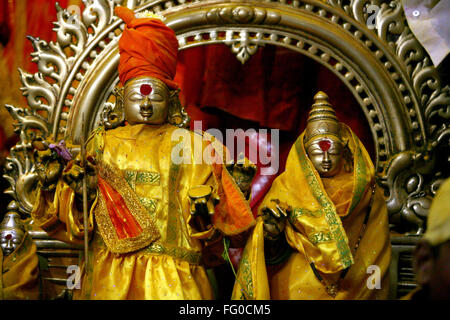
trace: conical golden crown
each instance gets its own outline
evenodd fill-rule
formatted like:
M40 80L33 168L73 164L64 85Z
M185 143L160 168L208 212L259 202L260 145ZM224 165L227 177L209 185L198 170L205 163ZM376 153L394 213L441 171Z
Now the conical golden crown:
M324 92L320 91L314 96L314 102L310 111L308 117L304 141L306 143L316 136L323 135L331 135L341 139L340 126L339 121L333 108L328 101L328 96Z
M6 213L3 220L0 224L0 230L15 230L23 232L25 232L25 229L18 213L13 211L9 211L11 212Z

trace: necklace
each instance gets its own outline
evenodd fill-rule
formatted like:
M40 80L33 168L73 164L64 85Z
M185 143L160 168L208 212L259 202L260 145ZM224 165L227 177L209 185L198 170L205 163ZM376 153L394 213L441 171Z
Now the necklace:
M341 284L344 278L350 269L350 267L346 268L340 275L338 280L333 283L327 283L323 277L321 276L319 272L315 266L314 262L310 262L310 265L314 274L321 284L325 287L327 294L333 298L336 297L340 289ZM368 208L367 209L360 232L359 236L352 251L354 257L359 246L366 229L372 207L374 199L375 189L375 183L373 183L371 187L371 196Z

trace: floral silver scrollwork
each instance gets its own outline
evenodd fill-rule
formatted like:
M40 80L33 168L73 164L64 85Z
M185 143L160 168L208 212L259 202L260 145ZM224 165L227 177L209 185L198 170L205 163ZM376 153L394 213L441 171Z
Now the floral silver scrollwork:
M405 71L404 74L397 73L402 79L400 87L404 94L405 100L409 106L412 128L417 133L413 141L419 146L424 146L426 137L432 141L444 130L448 127L450 96L449 98L450 89L448 85L443 85L436 70L427 54L419 42L412 33L408 26L401 3L397 0L356 0L352 1L336 0L329 0L332 6L342 8L360 23L366 24L368 20L367 6L375 6L379 8L376 15L376 27L371 31L376 32L381 40L388 44L397 57L397 61ZM419 129L422 125L424 128L422 133L425 137L419 138ZM409 85L412 90L408 93L406 89ZM388 63L386 67L393 68L392 64ZM421 122L419 115L425 115Z
M37 117L29 110L15 107L7 104L6 107L13 118L18 122L14 124L16 134L19 134L20 140L10 151L10 156L6 158L5 173L4 177L9 182L11 187L4 192L14 197L17 201L21 212L26 214L30 212L33 206L34 200L34 190L37 179L37 175L34 169L34 163L32 153L32 141L36 139L38 135L44 138L48 133L48 126L46 121Z
M404 152L393 157L387 166L385 171L380 179L380 184L386 189L387 195L387 206L390 217L390 221L396 231L417 234L423 233L425 228L425 221L434 195L436 190L437 180L429 179L433 176L434 161L429 154L418 154L411 152Z
M101 124L107 129L111 129L116 128L124 124L125 119L124 115L123 102L124 89L115 87L113 93L114 97L115 95L116 100L115 104L108 102L106 103L101 115Z
M113 0L101 0L97 1L93 0L83 0L86 7L82 14L82 18L84 25L92 27L93 32L88 33L88 40L91 40L108 25L111 23L114 16L114 3L119 1Z
M65 56L61 47L56 44L52 42L48 43L44 40L43 40L29 36L27 38L31 41L34 51L31 55L33 57L32 61L37 63L39 72L46 76L47 76L55 80L58 86L54 88L60 88L63 80L67 78L69 65L68 65L64 58ZM58 91L54 93L57 95L59 93Z
M57 10L57 15L58 21L54 23L55 25L54 31L56 31L58 44L62 49L68 47L74 52L73 56L66 58L70 61L72 61L78 57L82 52L86 45L88 38L88 30L77 14L73 14L69 13L66 9L61 8L57 2L56 6Z
M7 109L15 121L15 132L20 136L20 140L11 150L10 155L6 160L4 175L11 187L5 192L12 196L18 204L20 211L26 215L30 213L34 202L34 190L37 179L34 166L32 143L38 136L44 139L52 134L52 128L59 125L59 121L66 121L73 97L77 94L77 87L69 84L74 80L78 81L82 80L82 75L74 69L89 65L87 60L95 58L97 54L95 46L85 57L87 47L98 41L97 36L117 18L113 15L114 7L122 2L117 0L84 0L86 8L82 14L72 13L56 4L58 21L54 22L57 42L50 42L31 36L26 37L31 41L34 51L31 55L32 61L38 65L38 73L31 74L19 69L20 79L22 83L21 91L26 98L28 106L24 108L6 105ZM64 123L58 133L62 133L66 130ZM99 44L102 50L106 45L104 42ZM134 1L132 5L136 3L141 4L142 1ZM87 61L79 61L83 58ZM59 136L55 138L63 138Z
M28 104L31 110L37 111L39 110L43 110L48 112L48 116L46 120L49 122L52 114L53 108L56 102L56 94L59 89L54 85L50 85L43 77L41 73L37 73L32 75L19 69L20 78L24 87L20 88L25 96L26 96Z

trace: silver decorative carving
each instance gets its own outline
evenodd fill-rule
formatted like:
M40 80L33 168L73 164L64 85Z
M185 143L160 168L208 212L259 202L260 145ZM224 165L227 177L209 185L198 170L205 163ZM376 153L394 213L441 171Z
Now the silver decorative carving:
M392 224L408 229L405 224L410 226L409 231L419 233L423 232L423 223L426 218L426 214L437 185L445 178L439 171L444 172L447 176L450 168L448 147L450 140L449 132L450 104L449 86L442 84L437 71L424 49L409 29L403 10L399 1L379 1L358 0L354 1L329 1L333 6L342 7L352 18L366 25L368 16L363 14L369 5L377 5L380 9L376 17L377 27L371 30L396 54L396 61L385 61L385 66L397 84L402 95L408 111L405 115L409 120L414 155L405 160L405 154L393 155L385 173L383 184L390 196L387 202ZM438 156L442 161L437 161ZM396 68L394 63L399 64Z
M424 176L421 171L429 169L420 165L427 165L432 168L432 163L424 163L421 156L410 152L403 152L392 158L387 166L385 171L380 179L380 184L387 189L387 207L391 217L390 222L395 225L403 227L401 231L419 234L423 232L424 228L424 221L431 203L431 196L425 192Z
M241 31L239 34L239 39L237 40L233 35L234 31L229 31L225 40L225 44L231 47L232 52L236 55L237 59L243 64L253 55L257 52L259 47L258 44L253 43L249 38L249 33L246 31Z
M104 126L106 130L107 129L111 129L116 128L124 124L125 119L124 115L123 104L123 96L124 92L123 88L114 88L114 95L116 99L116 103L114 104L110 102L106 102L103 110L101 114L101 120L100 124Z
M268 13L265 9L261 8L254 8L246 6L234 6L228 7L214 8L207 12L206 15L207 22L210 23L219 25L226 24L249 24L253 25L262 24L267 24L274 25L278 24L281 18L277 13L273 12Z

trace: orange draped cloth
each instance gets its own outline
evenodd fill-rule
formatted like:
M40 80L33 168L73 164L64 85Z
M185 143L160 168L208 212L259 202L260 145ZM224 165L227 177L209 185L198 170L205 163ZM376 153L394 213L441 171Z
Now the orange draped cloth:
M178 85L173 80L176 72L178 49L178 41L173 30L169 28L160 20L152 18L135 18L133 11L124 7L117 7L115 10L116 14L127 24L119 41L120 60L118 69L120 81L124 84L130 79L143 76L153 77L162 80L170 89L177 89Z

